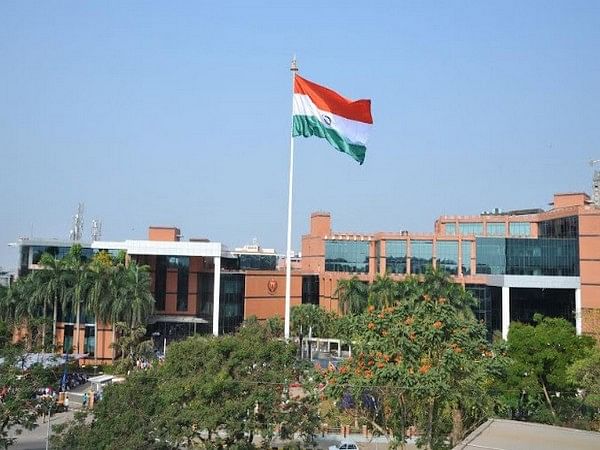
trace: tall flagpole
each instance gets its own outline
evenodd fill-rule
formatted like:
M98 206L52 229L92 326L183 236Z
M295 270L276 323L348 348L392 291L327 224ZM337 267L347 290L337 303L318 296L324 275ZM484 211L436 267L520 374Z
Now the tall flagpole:
M294 152L294 139L292 131L290 129L290 153L289 176L288 201L287 245L286 250L286 277L285 300L285 311L284 332L284 336L287 341L290 337L290 320L291 298L291 251L292 229L292 210L293 188L293 174ZM294 91L294 84L296 73L298 70L295 55L292 60L290 70L292 74L292 96ZM292 108L292 121L293 119L293 106Z

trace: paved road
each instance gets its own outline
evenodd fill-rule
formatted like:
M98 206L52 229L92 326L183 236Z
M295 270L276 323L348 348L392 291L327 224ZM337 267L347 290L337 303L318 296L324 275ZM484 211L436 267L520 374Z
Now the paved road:
M48 428L48 423L42 421L42 417L38 421L38 427L33 430L24 430L17 438L15 445L10 447L11 450L45 450L46 440L46 436ZM52 426L60 424L73 419L74 413L72 409L69 411L56 414L51 417L50 425ZM14 437L14 431L9 434Z

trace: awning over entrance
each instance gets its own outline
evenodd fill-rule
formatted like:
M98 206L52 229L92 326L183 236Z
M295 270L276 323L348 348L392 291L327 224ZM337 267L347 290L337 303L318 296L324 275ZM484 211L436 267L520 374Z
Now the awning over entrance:
M148 324L153 324L158 322L179 323L186 323L205 324L210 323L206 320L198 317L193 316L181 315L153 315L148 319Z

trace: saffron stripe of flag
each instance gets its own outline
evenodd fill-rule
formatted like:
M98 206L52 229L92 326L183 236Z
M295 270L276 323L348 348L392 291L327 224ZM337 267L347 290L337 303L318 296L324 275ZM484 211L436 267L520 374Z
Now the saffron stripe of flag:
M334 148L349 155L361 164L364 162L368 135L373 122L371 114L371 100L360 100L354 101L346 98L332 90L312 82L296 75L294 82L292 135L308 137L315 136L326 139Z

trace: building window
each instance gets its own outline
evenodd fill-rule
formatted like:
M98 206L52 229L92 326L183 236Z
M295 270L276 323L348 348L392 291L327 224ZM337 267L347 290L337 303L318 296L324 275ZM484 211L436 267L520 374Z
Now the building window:
M444 226L445 234L448 235L456 235L456 224L454 223L445 223Z
M177 311L184 312L188 310L188 296L189 274L189 256L172 256L168 258L168 269L177 269L177 302L176 307Z
M436 246L437 253L436 251L437 268L452 275L456 275L458 272L458 241L437 241Z
M487 223L487 235L490 236L505 236L506 234L506 227L505 223L501 222L489 222L491 223Z
M433 243L431 240L427 241L421 241L411 240L411 274L421 274L425 273L428 267L432 266L433 262Z
M214 275L211 273L198 273L198 279L197 310L197 315L211 323L212 323L213 309Z
M462 275L471 275L471 249L472 241L462 241Z
M579 268L578 239L555 239L541 238L537 239L517 238L477 238L477 273L486 274L527 275L562 276L579 276Z
M479 236L483 235L483 224L481 223L464 222L459 224L460 234L463 235L472 235Z
M156 256L155 281L155 285L154 289L155 301L155 309L162 312L165 308L167 273L167 256Z
M511 237L527 237L531 235L531 224L528 222L513 222L509 224L509 233Z
M407 270L407 240L388 240L386 243L386 272L394 274L406 274Z
M242 323L244 315L245 274L221 274L221 280L219 322L219 332L224 333L235 332Z
M472 308L476 318L485 324L487 329L487 338L491 340L493 331L492 308L492 297L491 288L485 285L467 284L464 288L470 293L471 293L478 303Z
M559 238L578 238L578 216L571 216L567 217L550 220L539 222L538 233L538 237Z
M325 242L325 270L335 272L364 273L368 273L369 269L369 241L353 241L329 240Z
M302 304L308 304L319 305L319 275L306 275L302 277Z
M381 240L380 242L379 240L375 242L375 255L376 269L376 273L378 274L380 273L381 263L380 258L381 260Z
M95 348L95 326L85 326L84 339L84 353L86 353L90 356L94 356Z
M64 327L63 344L63 352L68 354L72 353L73 349L73 337L74 329L73 325L65 325Z
M240 254L239 257L239 268L242 270L275 270L277 263L277 255L262 255Z

